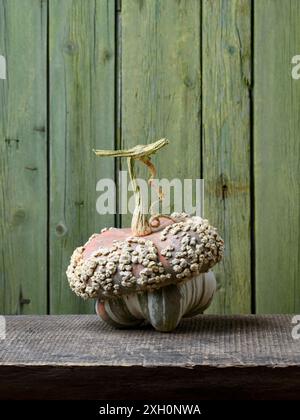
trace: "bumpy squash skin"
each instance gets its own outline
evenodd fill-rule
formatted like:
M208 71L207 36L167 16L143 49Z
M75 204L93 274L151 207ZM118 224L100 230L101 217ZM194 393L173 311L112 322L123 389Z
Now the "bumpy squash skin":
M138 326L147 321L158 331L173 331L184 316L193 316L203 312L209 306L216 287L216 282L213 274L210 270L223 256L223 242L216 230L207 221L200 218L180 215L177 221L164 221L155 231L143 238L132 237L129 229L115 229L105 230L100 234L94 234L85 245L74 251L67 273L70 286L75 293L84 298L97 298L96 308L97 314L106 322L118 328L128 328Z
M99 299L96 302L96 312L104 321L113 326L119 328L127 328L140 326L146 321L152 325L157 331L164 332L169 332L175 329L178 325L182 317L194 316L202 313L210 304L216 289L216 283L214 275L211 271L200 275L184 283L178 284L173 284L152 292L143 292L139 295L127 296L122 296L117 299L103 301Z
M113 228L100 234L94 234L84 246L76 249L73 254L67 271L67 275L70 286L77 295L85 299L90 298L97 298L105 300L133 293L150 292L172 284L176 284L201 273L205 273L221 260L223 253L223 241L218 234L215 228L209 225L206 220L196 217L187 218L175 223L168 222L161 225L160 228L143 238L130 237L130 229L117 229Z
M173 213L169 216L156 214L148 218L143 212L143 198L136 179L135 164L136 159L146 165L151 175L149 181L150 185L157 172L151 160L152 155L170 142L164 138L150 144L139 145L127 150L94 150L97 156L127 157L128 170L135 199L135 208L130 229L103 229L100 234L94 234L84 246L79 247L74 251L66 273L71 289L83 299L96 298L96 311L104 321L118 327L135 327L147 320L157 331L171 331L177 326L183 316L189 316L201 313L209 305L216 287L215 277L209 270L222 259L225 244L215 228L209 225L208 220L182 213Z

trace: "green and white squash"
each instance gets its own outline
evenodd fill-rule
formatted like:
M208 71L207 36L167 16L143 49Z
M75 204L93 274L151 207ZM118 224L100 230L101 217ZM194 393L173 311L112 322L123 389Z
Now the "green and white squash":
M213 274L210 270L223 256L223 242L215 228L209 225L208 220L196 216L191 217L184 213L174 213L170 216L162 215L153 216L148 220L142 211L142 198L136 182L134 170L134 160L140 160L148 166L153 177L155 170L149 156L167 143L164 139L150 145L136 147L126 151L97 151L97 155L110 156L128 156L129 171L136 200L136 205L131 228L115 229L117 228L103 229L100 234L94 234L83 247L77 248L72 255L67 275L71 289L81 298L96 298L96 311L103 320L119 328L132 327L148 322L158 331L171 331L177 326L183 316L193 316L201 313L209 306L216 288L216 282Z
M211 303L216 287L216 282L214 274L210 271L199 275L186 282L179 284L173 284L164 287L152 292L144 292L137 294L124 295L116 299L104 300L100 299L96 301L96 312L107 323L118 328L127 328L140 326L146 322L150 323L156 330L166 332L175 329L183 317L191 317L202 313Z

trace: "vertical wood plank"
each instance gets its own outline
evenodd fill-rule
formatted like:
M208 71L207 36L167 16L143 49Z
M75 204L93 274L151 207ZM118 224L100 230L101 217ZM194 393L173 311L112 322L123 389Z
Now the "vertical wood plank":
M46 121L46 29L47 13L45 1L27 0L20 1L16 0L5 1L0 0L0 54L5 56L7 63L7 80L0 80L0 248L0 312L10 314L47 313L47 260L46 245L47 223L47 144Z
M250 67L251 49L251 4L249 0L215 0L203 0L203 21L202 25L203 43L203 175L205 182L205 216L218 227L225 241L225 255L223 261L214 270L218 279L219 288L210 311L221 313L240 313L251 312L250 235L250 110L249 87L251 83Z
M75 247L85 243L90 235L105 226L112 226L114 222L114 215L99 215L96 211L96 200L100 193L96 191L96 182L102 178L114 178L114 164L112 160L96 158L92 152L92 148L114 148L114 36L115 2L110 0L51 0L49 4L50 10L50 116L51 168L50 235L50 296L52 313L75 313L93 311L93 303L87 303L72 294L66 280L65 272L72 252Z
M300 175L299 161L300 157L299 135L300 131L300 81L291 79L292 57L300 53L300 2L291 0L267 0L263 2L255 2L255 70L254 79L255 83L254 122L255 206L256 264L256 289L257 311L267 313L277 312L281 313L300 312L300 261L299 257L300 205L299 183Z
M200 134L201 112L200 48L201 42L200 24L201 2L194 0L175 1L171 0L127 0L122 2L122 146L126 148L138 144L145 144L166 136L172 143L152 159L158 170L157 177L171 179L176 178L200 178ZM122 225L130 225L131 215L123 215ZM145 175L145 170L137 173Z

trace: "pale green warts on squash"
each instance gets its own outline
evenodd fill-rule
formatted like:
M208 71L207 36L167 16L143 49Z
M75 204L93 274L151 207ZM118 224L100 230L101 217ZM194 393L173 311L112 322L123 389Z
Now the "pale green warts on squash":
M200 314L209 306L216 288L215 276L210 270L223 256L224 244L216 229L208 224L208 220L195 216L191 217L184 213L174 213L170 215L152 215L149 219L143 211L142 195L137 184L134 165L136 160L146 164L151 173L150 184L155 174L155 168L151 161L151 155L167 144L168 139L162 139L150 144L136 146L132 149L115 151L95 150L96 156L126 157L135 199L135 209L133 214L131 228L115 228L103 229L101 233L92 235L85 245L76 249L73 254L67 272L68 281L72 290L79 296L85 299L90 298L96 299L96 312L105 322L120 328L133 327L148 322L158 331L171 331L178 325L182 317Z

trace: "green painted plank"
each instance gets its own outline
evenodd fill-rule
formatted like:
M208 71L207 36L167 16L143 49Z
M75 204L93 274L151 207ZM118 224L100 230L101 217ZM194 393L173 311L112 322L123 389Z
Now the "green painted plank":
M47 234L47 171L46 94L46 31L47 11L45 2L33 0L0 0L0 53L7 58L7 80L0 80L0 248L0 313L12 314L47 313L47 250L46 246Z
M83 301L70 292L65 273L72 252L75 247L85 243L90 235L105 226L112 226L114 222L114 215L99 215L96 211L96 200L100 193L96 191L96 182L102 178L114 178L114 164L112 160L96 158L92 152L92 148L114 148L114 39L115 3L110 0L63 0L51 0L49 3L50 23L50 115L51 173L50 186L51 192L50 211L50 291L51 313L76 313L93 311L93 303Z
M201 66L200 57L201 38L200 27L201 2L197 0L176 1L170 0L127 0L122 2L122 146L127 147L139 144L149 143L165 136L172 143L152 159L158 170L157 176L161 179L186 178L200 178L200 157L201 89L200 70ZM131 217L122 216L122 225L129 225ZM137 173L145 175L145 170Z
M254 119L255 207L256 263L256 290L257 312L262 313L275 313L300 312L300 261L299 257L300 205L299 183L300 173L299 161L300 157L299 137L300 129L300 81L292 79L291 73L293 66L291 62L293 56L300 53L300 2L292 0L267 0L263 2L255 2L255 69L254 78L255 84Z
M251 311L250 203L250 101L249 97L251 45L251 13L250 0L215 1L205 0L203 4L203 92L203 175L205 182L205 216L218 227L225 242L225 257L215 270L219 287L213 304L209 312L228 313L246 313Z

